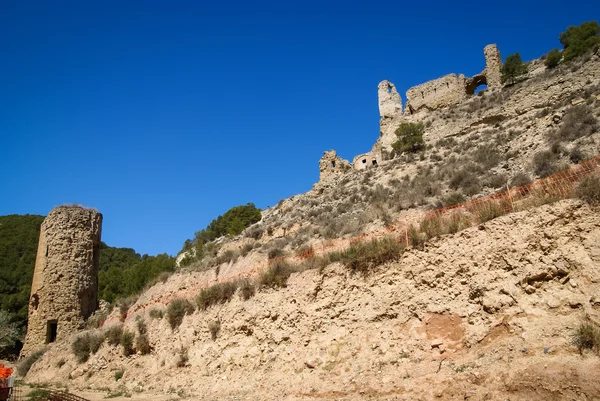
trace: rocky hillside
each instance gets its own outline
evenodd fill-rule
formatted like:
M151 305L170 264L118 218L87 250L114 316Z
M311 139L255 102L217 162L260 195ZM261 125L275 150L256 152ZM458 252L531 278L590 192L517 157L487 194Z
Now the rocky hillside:
M362 171L351 170L316 184L311 191L281 201L277 206L262 212L262 220L235 237L222 237L203 248L203 257L146 290L134 301L97 314L104 326L51 346L26 377L29 382L69 384L70 388L125 395L139 392L145 398L164 393L191 399L306 399L383 400L394 399L587 400L600 398L600 359L593 351L580 354L572 339L581 322L600 323L600 217L596 210L578 200L566 200L506 215L415 246L366 274L353 272L338 262L321 261L306 270L293 273L287 282L271 277L271 284L257 288L242 283L238 289L211 285L258 277L274 259L317 253L324 245L343 246L355 242L362 233L385 232L384 227L400 219L409 223L417 220L423 211L479 197L556 172L598 154L600 103L600 55L590 55L547 71L539 60L531 63L529 78L515 85L473 97L458 106L410 115L407 120L425 122L425 151L396 156ZM180 321L173 321L174 300L187 299L193 304L202 289L227 302L200 305L200 311L178 303ZM382 120L381 143L389 140L391 130L401 119Z
M381 120L380 144L393 141L393 130L401 121L424 122L425 151L401 155L364 170L352 170L316 183L311 191L282 200L274 207L264 211L262 220L246 230L243 236L219 239L205 254L204 259L189 266L189 270L212 270L216 272L242 270L259 260L266 261L269 254L294 253L301 249L342 237L348 238L381 228L399 219L409 218L417 210L425 210L480 197L513 186L522 185L600 154L600 55L591 56L560 65L554 70L546 70L541 60L531 61L529 78L515 85L494 91L484 91L456 106L432 111L423 111L413 115Z
M574 331L586 317L600 324L600 215L581 201L567 200L526 211L510 214L460 232L430 241L423 250L407 250L400 261L381 266L369 276L353 274L338 263L292 275L286 288L260 291L246 302L237 296L230 302L185 316L180 326L172 331L166 318L159 318L155 306L134 314L146 322L152 353L125 357L120 346L103 345L86 363L78 364L71 350L73 340L52 346L28 374L28 381L66 383L73 389L116 390L149 393L172 393L195 399L246 399L250 400L295 399L393 399L586 400L600 398L600 358L588 351L581 356L571 341ZM174 275L163 285L174 291L185 289L185 274ZM136 332L136 318L131 314L124 323L126 329ZM115 382L118 371L123 377Z

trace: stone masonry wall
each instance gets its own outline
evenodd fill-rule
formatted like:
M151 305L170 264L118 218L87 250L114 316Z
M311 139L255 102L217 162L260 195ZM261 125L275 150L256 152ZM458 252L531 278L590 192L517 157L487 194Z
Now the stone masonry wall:
M486 77L487 87L490 89L502 88L501 76L502 77L501 69L503 64L499 50L495 44L491 44L484 47L484 55L486 62L486 67L484 72Z
M407 98L407 103L406 108L408 112L413 112L423 108L436 109L459 103L466 97L465 86L465 79L464 75L449 74L442 77L416 86L409 89L406 94Z
M485 84L490 89L502 88L501 77L502 62L500 52L495 44L491 44L484 47L484 54L486 65L485 69L481 73L476 75L471 78L467 78L463 75L450 74L434 80L426 82L411 88L406 92L407 100L405 108L405 114L411 114L422 109L427 109L432 110L445 107L459 103L471 95L478 86ZM380 115L385 116L381 112L381 94L380 95ZM381 93L381 83L378 90Z
M21 355L26 355L50 342L63 338L83 328L87 319L97 308L99 250L101 237L102 215L95 210L76 206L61 206L52 210L42 223L29 304L28 321L28 330Z
M358 155L354 157L352 164L355 170L362 170L370 167L377 166L378 161L376 156L370 152L364 154Z

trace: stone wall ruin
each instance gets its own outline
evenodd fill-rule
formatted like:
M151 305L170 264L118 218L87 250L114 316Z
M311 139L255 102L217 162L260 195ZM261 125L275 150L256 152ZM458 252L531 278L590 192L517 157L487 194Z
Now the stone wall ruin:
M393 83L386 80L383 81L378 84L378 92L379 110L380 116L387 116L391 117L402 113L402 100Z
M98 307L98 271L101 234L102 215L95 210L76 206L61 206L52 210L44 220L41 227L28 311L28 328L21 355L24 356L45 345L66 337L83 328L86 321Z
M484 47L485 68L482 72L472 77L468 78L461 74L449 74L413 87L406 92L406 103L403 109L401 100L393 84L388 81L382 81L379 85L378 90L380 115L382 119L402 115L410 115L422 110L433 110L457 104L474 94L476 89L482 85L486 85L490 89L501 88L501 73L502 63L500 53L495 43Z
M352 168L359 170L374 166L387 159L393 143L398 139L394 132L401 122L420 119L420 113L443 108L461 103L473 95L479 86L486 85L488 89L494 90L502 87L501 78L502 61L499 50L495 44L490 44L484 47L485 68L482 72L472 77L468 78L463 75L449 74L413 87L406 92L406 102L404 106L401 97L393 83L386 80L380 82L378 86L378 102L380 118L380 136L370 152L354 157L351 168L347 161L339 158L333 150L325 153L319 162L320 172L320 181L342 173Z
M353 166L355 170L362 170L371 167L376 167L378 162L376 157L370 152L368 153L362 154L354 157L353 162Z
M338 156L337 155L335 150L331 150L329 151L325 151L323 157L319 160L320 178L320 182L331 177L339 175L351 169L350 163L346 160Z

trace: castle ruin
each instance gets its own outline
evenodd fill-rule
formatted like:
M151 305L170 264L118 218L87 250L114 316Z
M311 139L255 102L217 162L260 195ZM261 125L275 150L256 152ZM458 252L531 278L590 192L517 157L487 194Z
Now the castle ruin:
M28 328L21 355L26 355L45 345L66 337L84 327L86 321L97 308L99 254L101 235L102 215L95 210L76 206L61 206L52 210L44 220L41 227L28 311Z
M387 81L380 82L379 101L380 117L387 117L401 114L408 115L413 114L421 110L433 110L457 104L474 94L476 89L483 84L492 90L501 87L501 73L502 63L499 51L495 44L491 44L484 47L485 69L469 79L462 74L449 74L439 78L410 88L406 93L407 101L403 112L401 101L399 97L382 94L381 87L386 86L393 88L393 84ZM400 111L395 113L389 111L393 109Z
M320 176L320 182L330 177L339 175L351 169L350 164L347 160L343 159L337 155L335 150L331 150L329 151L325 151L323 157L319 160Z
M394 132L402 122L420 120L427 112L459 104L472 96L480 85L486 85L489 90L494 90L502 87L501 77L502 59L496 44L490 44L484 47L485 68L480 73L468 78L463 75L449 74L413 87L406 92L406 103L403 105L401 96L392 82L385 80L380 82L378 86L378 102L380 118L380 136L371 151L354 157L352 167L356 170L377 166L379 162L386 160L393 144L398 139ZM340 174L349 169L350 163L338 157L334 150L325 153L320 162L320 181Z

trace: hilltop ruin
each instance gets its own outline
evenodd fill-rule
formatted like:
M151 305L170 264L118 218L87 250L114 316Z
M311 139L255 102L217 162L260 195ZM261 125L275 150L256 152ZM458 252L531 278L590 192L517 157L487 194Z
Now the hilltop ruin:
M477 88L485 84L488 90L495 90L502 87L501 78L502 59L496 44L488 44L484 49L485 67L483 71L469 78L464 75L452 73L410 88L406 93L407 102L403 105L401 96L392 82L385 80L381 81L378 86L378 101L380 117L380 138L371 151L354 157L352 167L356 170L360 170L370 167L377 166L378 162L385 160L384 154L390 150L391 144L395 139L394 132L401 120L419 119L417 113L431 111L459 104L474 95ZM351 164L335 155L335 151L331 150L324 155L320 162L320 181L338 175L347 169L332 167L331 153L340 160L337 165L342 161L344 166Z

